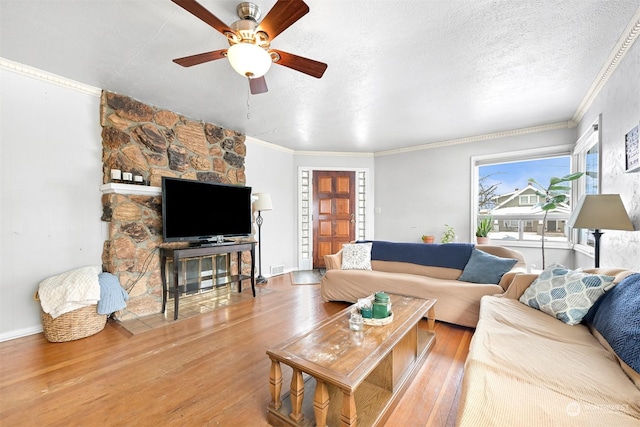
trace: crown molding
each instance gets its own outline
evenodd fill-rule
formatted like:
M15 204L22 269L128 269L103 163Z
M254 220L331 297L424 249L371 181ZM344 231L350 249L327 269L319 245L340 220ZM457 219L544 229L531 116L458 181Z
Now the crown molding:
M569 121L561 122L524 128L498 132L462 138L431 143L391 150L376 152L375 157L418 151L455 145L464 144L496 139L516 136L559 129L564 129L572 127Z
M436 142L390 150L375 152L344 152L322 151L315 151L293 150L246 135L246 141L261 145L267 148L298 156L352 157L377 157L431 149L455 145L478 142L496 139L523 135L560 129L571 129L576 127L576 123L571 121L561 122L518 129L504 131L450 140Z
M338 157L373 157L375 153L367 152L344 152L322 151L316 151L294 150L253 137L249 136L246 136L245 142L247 142L262 146L266 148L282 152L296 156L315 156Z
M295 151L295 156L314 156L337 157L363 157L367 158L374 157L376 153L368 152L344 152L322 151Z
M640 34L640 6L636 11L631 20L623 32L588 91L583 100L572 117L571 122L578 123L606 84L617 67L631 47L638 38Z
M283 152L289 154L294 154L295 152L294 150L275 144L253 137L245 135L245 143L251 143L262 146L269 149Z
M102 90L99 88L82 83L48 72L0 57L0 69L5 70L42 81L79 92L93 96L100 97Z

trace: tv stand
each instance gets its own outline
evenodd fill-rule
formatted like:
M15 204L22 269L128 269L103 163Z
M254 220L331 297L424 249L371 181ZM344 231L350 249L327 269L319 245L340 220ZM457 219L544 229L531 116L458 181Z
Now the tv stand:
M220 244L211 242L211 244L201 244L197 246L179 247L160 247L161 263L161 273L163 290L162 313L165 313L167 301L169 293L173 293L174 299L174 321L178 318L180 292L186 293L187 289L187 284L182 282L180 272L180 260L183 258L192 258L203 257L212 255L237 252L238 256L238 274L229 276L225 281L221 282L216 280L211 282L211 286L202 287L201 289L207 289L212 288L217 285L229 284L234 282L238 282L238 292L242 291L242 281L250 279L253 296L256 297L255 284L255 242L225 242ZM246 275L242 274L242 252L250 250L251 256L251 275ZM169 288L168 284L166 263L169 258L173 261L172 275L173 281L173 286Z
M194 242L189 244L189 247L192 248L207 247L216 246L231 245L236 244L236 242L232 240L226 240L226 239L220 242L214 241L210 241Z

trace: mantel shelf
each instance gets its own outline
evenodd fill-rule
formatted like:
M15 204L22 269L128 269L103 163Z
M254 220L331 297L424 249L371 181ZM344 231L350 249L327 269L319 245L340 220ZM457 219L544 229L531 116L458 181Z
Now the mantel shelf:
M161 187L149 186L137 185L131 184L110 183L104 184L99 187L101 192L104 194L114 193L118 194L141 195L156 196L161 195Z

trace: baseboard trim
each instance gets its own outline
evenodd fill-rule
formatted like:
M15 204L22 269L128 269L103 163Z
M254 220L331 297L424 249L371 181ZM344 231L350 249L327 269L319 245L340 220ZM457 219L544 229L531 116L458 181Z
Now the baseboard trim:
M36 334L43 332L42 324L41 325L35 326L9 331L4 333L0 333L0 342L3 342Z

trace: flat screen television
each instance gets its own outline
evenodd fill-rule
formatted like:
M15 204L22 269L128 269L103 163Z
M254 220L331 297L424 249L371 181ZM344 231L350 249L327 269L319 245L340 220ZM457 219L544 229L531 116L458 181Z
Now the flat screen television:
M250 235L252 231L251 187L210 183L167 177L162 178L162 209L163 241L168 242L177 242L181 241L205 243L209 241L215 241L219 242L225 237Z

